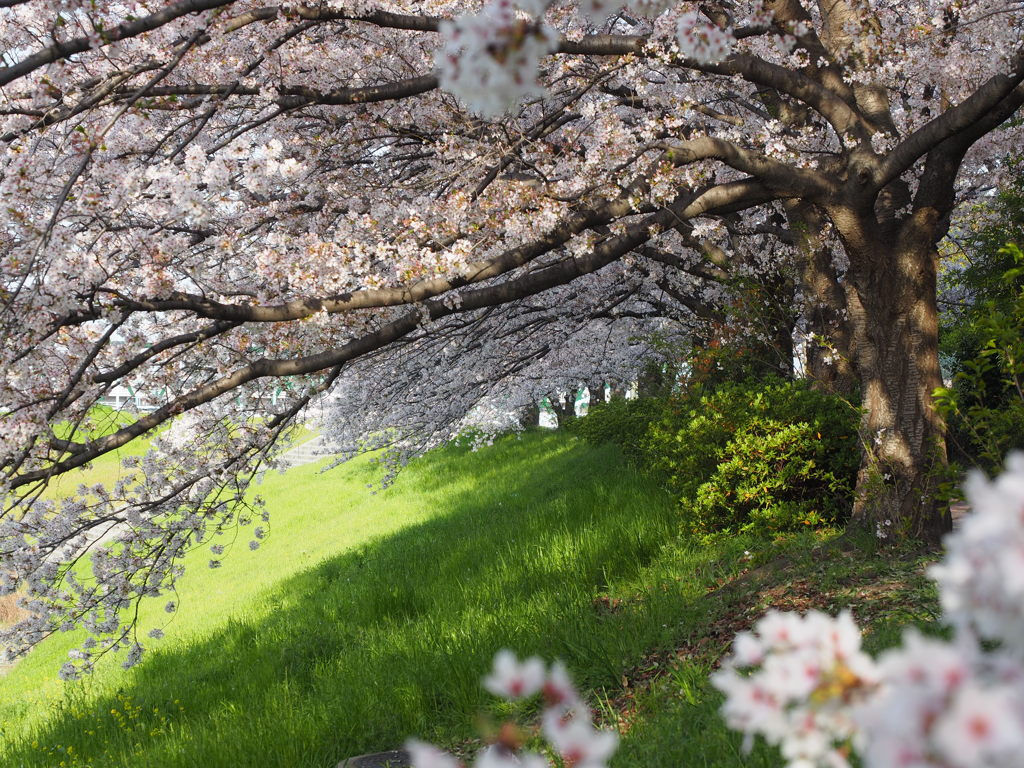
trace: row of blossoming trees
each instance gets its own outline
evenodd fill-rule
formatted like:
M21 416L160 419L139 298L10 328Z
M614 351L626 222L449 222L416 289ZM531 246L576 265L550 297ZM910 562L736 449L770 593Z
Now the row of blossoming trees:
M253 2L249 0L177 0L160 5L69 0L0 0L0 590L22 594L30 616L0 636L15 655L59 629L83 623L93 633L76 664L83 669L103 650L138 646L130 617L133 602L166 591L180 574L182 554L218 531L266 516L247 493L286 429L328 390L337 396L327 426L345 451L386 443L402 455L445 439L472 417L485 418L581 380L635 377L643 351L637 336L728 314L723 282L791 273L802 331L825 336L836 354L818 373L863 394L865 451L855 518L888 521L935 541L947 522L931 500L935 466L944 463L943 427L929 399L937 384L936 248L959 204L998 178L1001 157L1020 140L1015 115L1024 99L1023 9L1019 1L774 0L768 3L547 2ZM114 488L81 488L57 505L43 495L48 483L147 434L153 447ZM120 383L168 393L157 410L101 427L93 405ZM290 387L268 414L265 394L284 376ZM89 580L71 566L84 556L91 562ZM91 544L105 532L118 540L113 548Z

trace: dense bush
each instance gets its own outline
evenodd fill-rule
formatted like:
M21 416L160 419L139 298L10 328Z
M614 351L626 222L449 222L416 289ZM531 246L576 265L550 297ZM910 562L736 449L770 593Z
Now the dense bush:
M690 504L690 520L695 530L704 533L749 531L773 532L797 529L802 526L815 527L843 522L849 513L856 470L856 452L843 445L838 454L833 454L828 440L815 424L808 422L789 424L765 417L743 426L726 445L720 461L710 479L699 486ZM849 446L856 445L850 433L846 438Z
M1002 273L1002 295L984 302L979 302L958 327L963 336L973 340L973 349L960 360L951 388L939 388L935 394L938 407L948 421L951 452L960 463L980 465L990 472L998 471L1007 452L1024 448L1024 254L1018 246L1011 244L999 251L1001 257L1012 260L1013 266Z
M775 379L724 384L708 394L693 398L682 395L647 433L644 448L651 467L664 473L667 484L679 497L689 524L696 533L706 535L746 531L772 533L810 526L842 524L849 514L860 456L857 438L858 412L840 398L811 390L806 382Z
M805 527L843 524L849 513L860 455L857 437L858 412L845 401L810 389L807 383L768 378L680 392L666 399L646 399L613 402L598 408L574 427L577 434L593 442L617 441L636 463L661 475L667 487L678 497L687 525L700 536L742 532L776 533Z
M667 406L665 400L660 398L648 398L630 399L616 398L607 402L595 404L588 413L587 417L571 422L569 427L574 434L594 444L600 444L609 442L618 444L629 459L636 464L641 466L645 463L644 438L651 424L661 419Z

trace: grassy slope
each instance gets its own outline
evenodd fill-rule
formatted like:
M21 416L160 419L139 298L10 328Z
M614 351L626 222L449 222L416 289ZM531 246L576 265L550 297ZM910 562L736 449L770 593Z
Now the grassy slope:
M359 462L322 475L307 466L267 479L261 491L275 515L270 539L257 553L237 552L216 572L203 567L209 555L197 551L179 595L182 608L169 624L158 603L144 611L142 626L164 625L166 635L137 669L125 672L112 659L84 684L65 687L52 678L73 638L55 637L0 681L0 719L4 732L0 763L18 765L246 766L332 766L345 756L397 746L410 734L452 745L473 737L478 716L491 705L478 683L498 647L564 659L608 720L619 720L628 731L615 765L769 765L766 749L740 756L737 738L724 730L715 713L718 701L704 683L708 667L734 630L721 619L764 610L760 596L769 582L787 595L786 585L820 560L807 537L783 545L794 565L705 596L748 566L745 548L762 561L774 557L780 546L739 540L698 548L675 541L674 508L656 488L627 469L615 450L586 447L554 434L532 434L474 454L451 448L416 461L391 489L375 496L366 491L372 468ZM857 577L832 570L822 574L836 581L832 607L857 601Z
M811 537L799 537L766 547L762 544L745 558L750 569L687 605L691 618L670 653L651 653L633 674L640 680L634 691L627 690L616 704L621 727L628 732L615 761L616 768L647 768L651 766L780 766L781 758L759 742L751 754L742 754L734 734L724 731L717 710L722 698L708 683L709 674L738 631L749 628L768 609L801 611L815 609L834 614L850 608L865 632L864 646L871 654L897 644L903 632L910 624L929 633L941 631L937 624L938 595L933 583L926 578L925 569L936 555L893 548L879 548L876 540L854 537L829 538L816 542Z

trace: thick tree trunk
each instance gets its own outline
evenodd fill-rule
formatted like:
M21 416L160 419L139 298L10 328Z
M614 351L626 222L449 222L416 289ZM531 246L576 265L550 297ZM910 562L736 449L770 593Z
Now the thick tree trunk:
M588 414L589 412L589 408L597 404L605 402L605 385L603 381L591 381L587 386L589 398Z
M540 407L538 403L532 403L521 410L519 417L519 422L522 427L535 427L539 425L540 411Z
M791 200L786 206L789 227L800 255L800 273L803 292L809 304L806 319L809 337L806 352L807 375L817 389L849 398L856 392L857 384L850 324L847 320L847 298L834 266L832 249L821 234L826 226L820 211L809 204Z
M853 519L881 536L909 536L937 544L950 526L948 510L942 510L936 502L936 491L946 460L944 423L934 407L931 394L941 383L938 355L938 316L936 298L937 254L930 240L912 237L905 230L895 244L875 240L870 251L851 258L849 316L855 340L856 366L860 381L864 411L861 432L865 455L858 477Z

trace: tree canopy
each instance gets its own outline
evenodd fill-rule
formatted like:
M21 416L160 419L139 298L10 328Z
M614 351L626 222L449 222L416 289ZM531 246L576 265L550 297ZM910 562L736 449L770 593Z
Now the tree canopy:
M869 0L677 3L638 2L322 2L0 0L0 383L1 577L4 590L26 589L34 614L0 638L16 654L59 627L83 621L102 638L82 650L83 665L96 650L133 644L131 603L172 585L181 553L216 530L262 514L244 499L286 427L325 391L336 394L328 424L340 445L355 448L368 433L404 449L427 446L457 430L468 412L501 414L567 385L634 377L645 349L635 339L651 330L684 334L692 322L728 316L730 279L775 280L788 269L802 333L827 337L835 354L819 359L821 377L864 394L864 455L855 514L934 538L944 523L928 495L944 457L943 428L929 398L939 383L935 250L958 204L997 181L1003 155L1021 139L1017 113L1024 99L1024 5L1015 0L960 2ZM84 488L58 505L42 496L47 482L144 436L153 436L153 448L116 488ZM157 409L99 428L93 407L121 383L159 393ZM94 575L87 580L69 564L88 550ZM121 543L105 548L89 543L110 529Z

